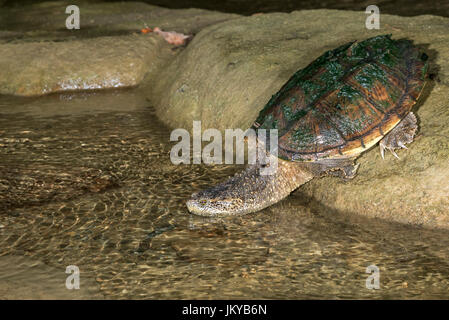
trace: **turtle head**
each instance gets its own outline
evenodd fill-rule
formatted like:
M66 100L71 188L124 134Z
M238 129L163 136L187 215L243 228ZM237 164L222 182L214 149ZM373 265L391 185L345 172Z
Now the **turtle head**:
M186 204L189 211L195 214L205 216L213 216L234 214L238 213L245 207L242 199L231 197L227 197L223 195L216 194L213 189L203 191L193 194L190 200L188 200Z

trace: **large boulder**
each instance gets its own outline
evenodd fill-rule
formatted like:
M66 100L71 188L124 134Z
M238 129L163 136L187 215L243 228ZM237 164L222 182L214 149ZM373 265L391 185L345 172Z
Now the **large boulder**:
M150 81L148 96L153 102L160 118L173 127L180 127L191 130L193 120L201 120L203 129L248 128L256 118L260 110L296 70L304 67L324 52L352 40L363 39L381 34L391 33L395 39L410 38L429 55L431 79L415 111L419 119L419 133L409 150L399 151L400 161L387 154L387 160L382 160L376 148L365 153L358 161L361 165L358 175L354 180L347 182L331 177L316 179L300 188L302 192L333 208L396 221L427 226L449 228L449 63L449 47L448 18L425 15L411 18L381 15L381 30L366 30L365 25L366 14L362 12L327 10L312 10L289 13L274 13L234 19L207 27L198 33L186 49L174 58L156 80Z
M68 15L64 12L70 2L45 2L27 7L2 9L0 13L0 94L8 94L29 96L67 90L113 88L135 86L139 84L145 76L151 77L157 73L160 66L177 54L181 50L175 50L159 36L154 34L140 34L140 30L146 26L154 27L192 34L211 24L238 17L238 15L195 9L172 10L139 3L109 3L93 4L82 2L78 4L80 11L80 30L67 30L64 23Z

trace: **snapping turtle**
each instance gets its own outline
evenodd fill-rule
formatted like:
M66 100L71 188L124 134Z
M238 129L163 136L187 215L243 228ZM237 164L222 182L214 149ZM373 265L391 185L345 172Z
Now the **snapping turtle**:
M278 167L273 175L261 175L260 171L264 164L259 161L222 183L209 189L193 194L187 205L189 212L201 215L243 214L260 210L280 201L301 185L314 177L329 174L349 179L354 177L358 166L354 162L355 158L379 142L382 159L386 148L396 157L395 148L406 148L406 144L412 142L417 128L417 120L411 109L421 95L427 72L427 56L419 51L408 39L393 40L390 35L382 35L359 42L351 42L325 53L303 69L296 72L270 100L260 113L252 128L278 129Z

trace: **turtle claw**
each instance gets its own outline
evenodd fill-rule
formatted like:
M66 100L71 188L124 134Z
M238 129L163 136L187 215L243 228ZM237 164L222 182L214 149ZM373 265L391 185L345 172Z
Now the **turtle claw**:
M387 146L385 146L382 142L379 144L380 148L380 153L383 160L385 160L385 149L389 150L396 158L400 160L400 158L394 150L396 148ZM408 149L408 148L404 146L403 148Z
M398 159L400 160L400 158L396 153L394 150L395 149L389 149L394 156Z
M349 172L347 172L347 177L345 178L349 179L353 179L355 176L357 172L360 165L360 163L355 164L352 168L351 168Z
M385 160L385 147L382 142L379 144L380 149L380 153L383 160Z
M379 144L382 159L386 158L385 157L385 149L387 149L398 159L400 159L398 155L396 154L395 149L408 149L405 144L412 142L417 129L417 121L415 116L411 111L403 120L382 139Z

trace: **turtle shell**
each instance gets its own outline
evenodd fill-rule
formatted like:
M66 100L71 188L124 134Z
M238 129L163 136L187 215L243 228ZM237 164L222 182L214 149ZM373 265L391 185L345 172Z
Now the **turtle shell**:
M303 69L296 72L270 100L260 113L253 127L254 129L278 129L278 157L294 161L314 161L326 158L343 158L355 156L373 146L408 114L422 92L427 71L427 56L419 51L408 39L393 40L390 35L382 35L359 42L351 42L325 53Z

